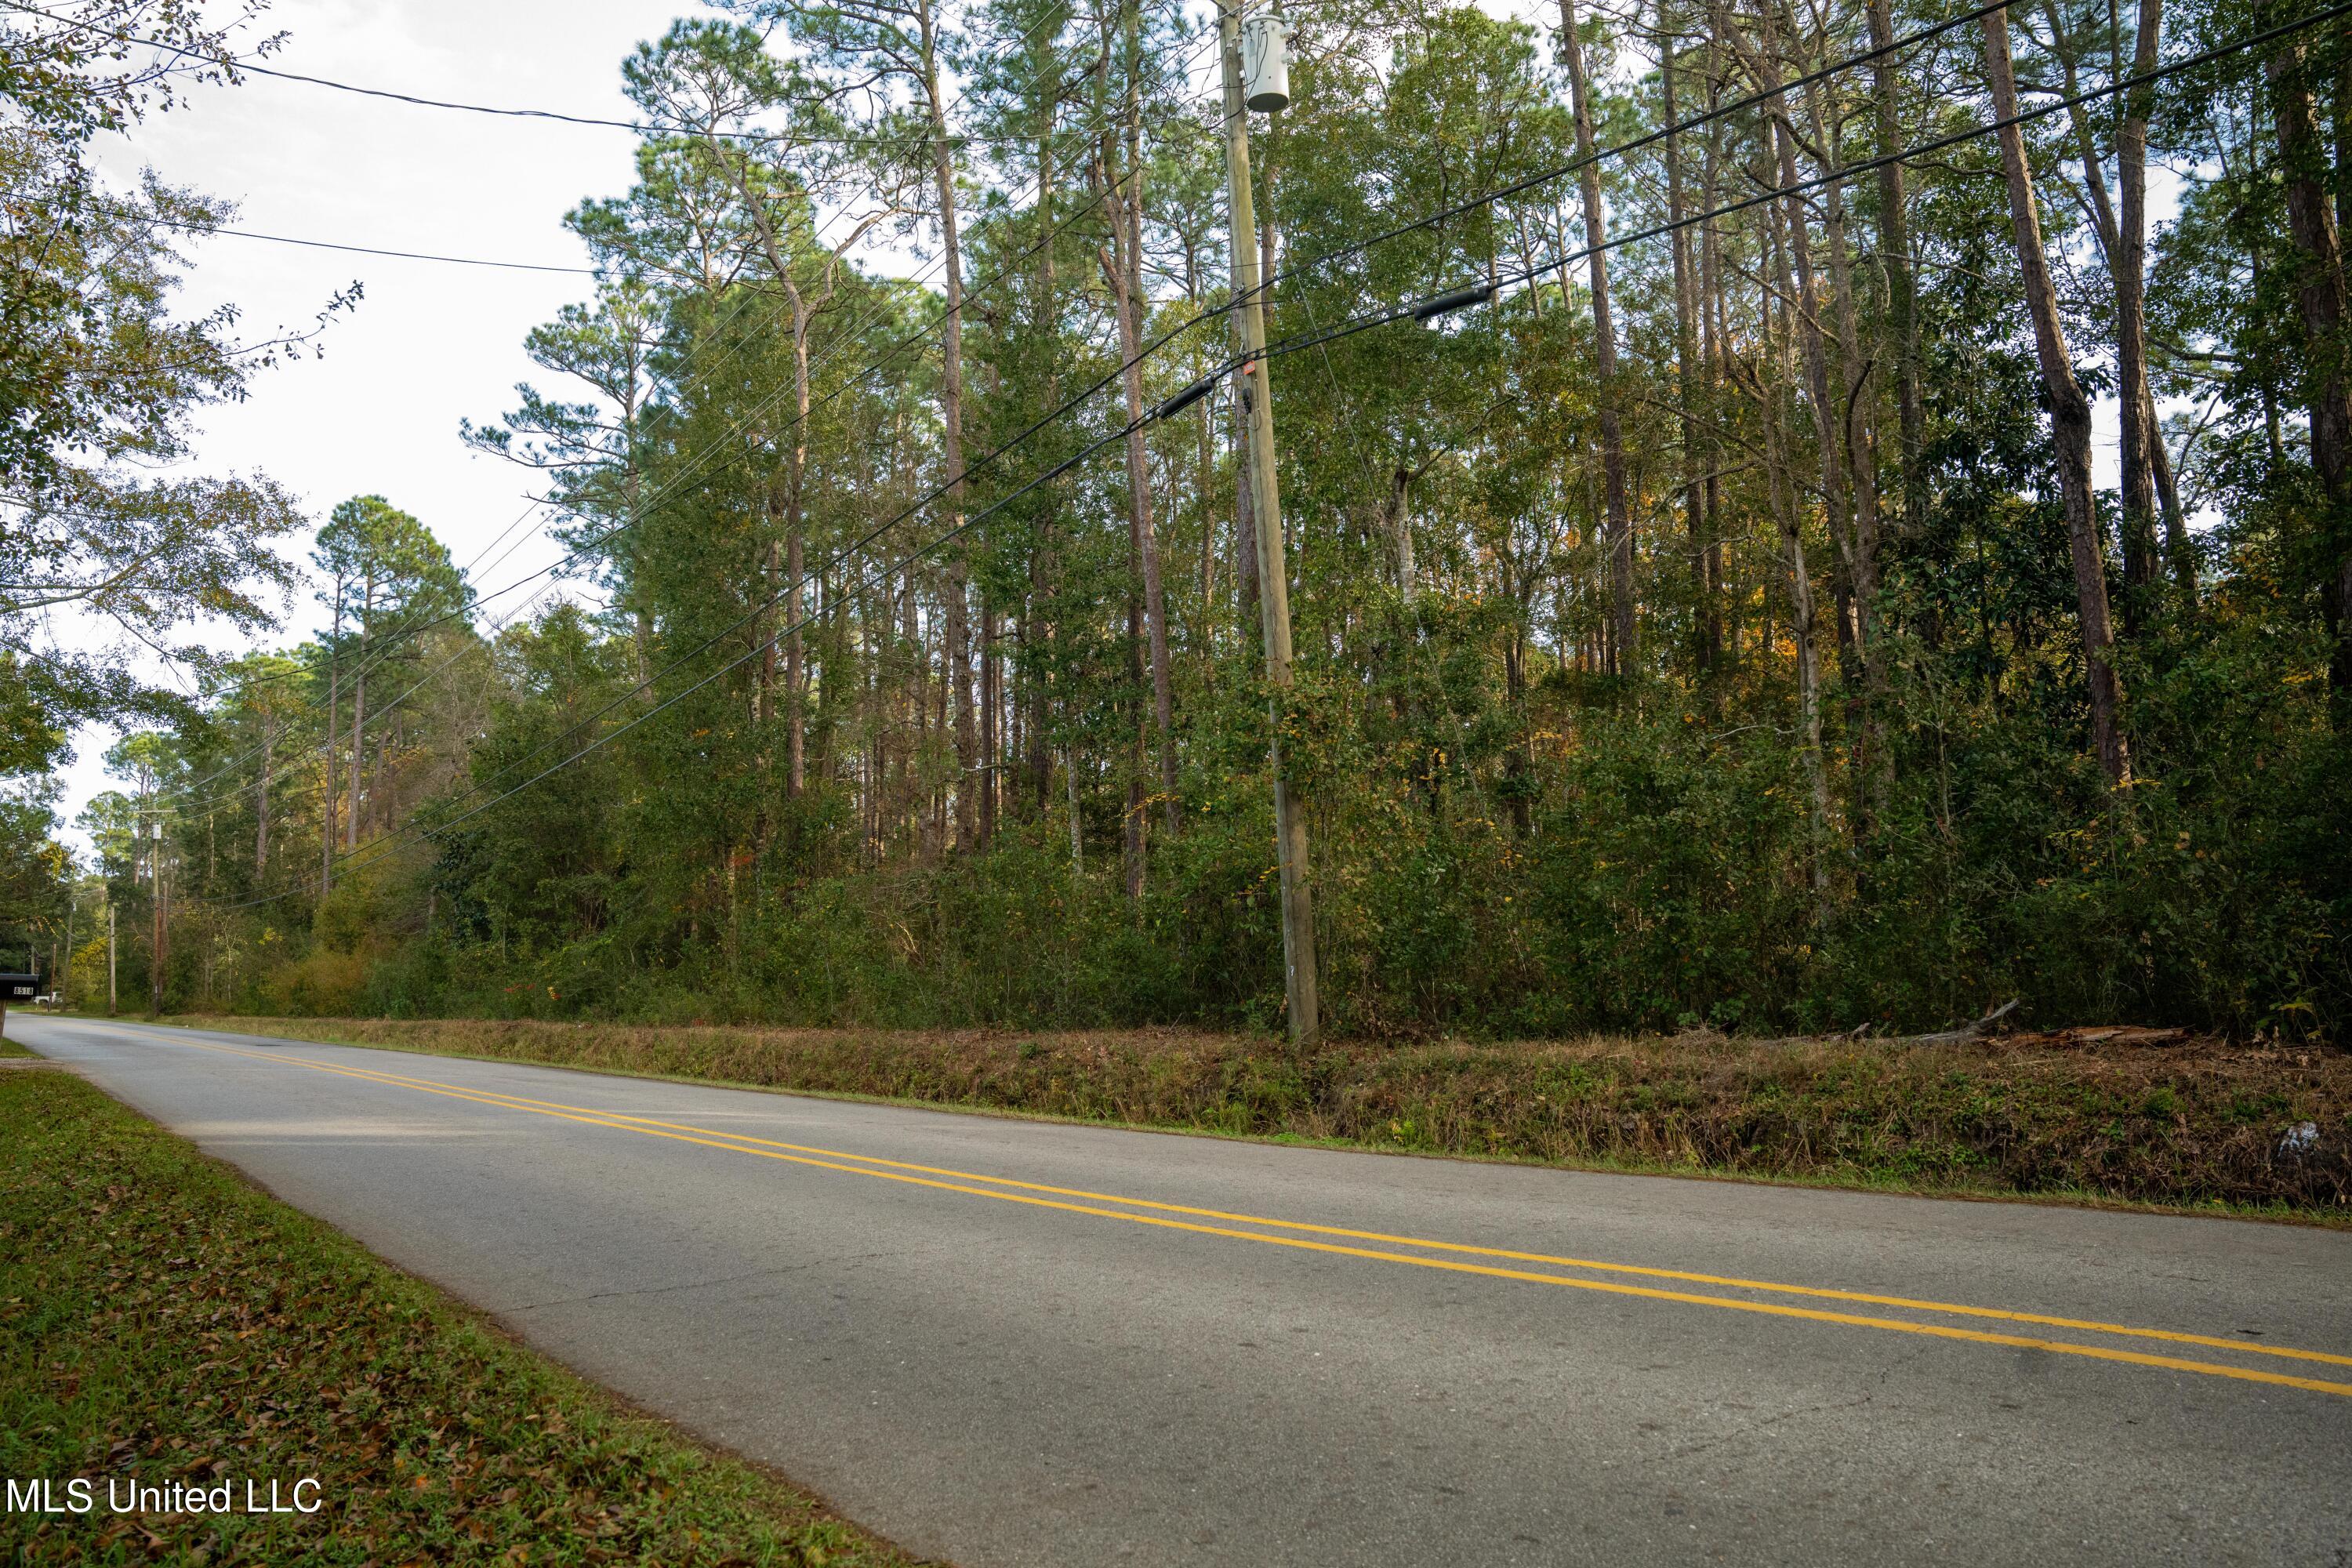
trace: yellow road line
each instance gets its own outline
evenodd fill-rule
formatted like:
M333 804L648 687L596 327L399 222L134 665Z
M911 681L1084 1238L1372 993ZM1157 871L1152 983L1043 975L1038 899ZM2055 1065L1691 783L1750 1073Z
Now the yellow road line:
M2122 1349L1598 1280L1404 1254L1137 1214L994 1189L1004 1186L1253 1224L1488 1256L2011 1321L2207 1345L2236 1352L2290 1356L2348 1365L2352 1358L2184 1334L1985 1309L1506 1251L1199 1209L917 1165L784 1143L614 1112L475 1089L368 1068L353 1068L295 1057L192 1041L184 1042L201 1049L312 1069L479 1104L892 1182L1163 1228L1372 1260L1640 1298L1971 1342L2024 1348L2352 1397L2352 1384ZM933 1175L900 1174L900 1171L932 1172Z
M491 1089L462 1090L520 1109L584 1112L602 1119L723 1139L732 1142L1033 1192L1230 1222L1474 1256L1759 1291L2195 1345L2240 1352L2352 1367L2352 1355L2252 1343L2237 1339L1904 1297L1759 1280L1454 1242L1276 1218L1029 1182L715 1130L623 1112L538 1100ZM447 1085L374 1068L344 1068L298 1058L247 1052L263 1059L289 1061L410 1087L453 1088Z

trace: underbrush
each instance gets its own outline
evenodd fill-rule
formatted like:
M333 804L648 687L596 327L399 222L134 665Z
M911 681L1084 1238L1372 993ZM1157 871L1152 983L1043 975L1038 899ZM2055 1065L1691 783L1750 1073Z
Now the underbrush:
M2352 1215L2352 1055L2315 1048L2234 1047L2211 1038L2130 1047L2078 1043L2066 1037L1998 1037L1965 1044L1733 1038L1708 1031L1637 1039L1332 1046L1301 1058L1262 1037L1171 1030L1067 1032L793 1030L524 1021L190 1019L203 1026L589 1068L1234 1134L1326 1140L1424 1152L1992 1194L2070 1194L2172 1205L2218 1205Z

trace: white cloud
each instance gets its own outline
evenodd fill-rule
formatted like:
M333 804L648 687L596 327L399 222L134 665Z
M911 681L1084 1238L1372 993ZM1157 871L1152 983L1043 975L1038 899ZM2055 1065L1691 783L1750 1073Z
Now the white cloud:
M190 468L193 472L264 471L290 487L318 518L351 494L378 492L425 521L463 563L513 525L532 489L528 472L460 446L457 421L492 417L512 405L512 385L535 372L520 349L525 331L586 291L589 279L368 257L223 237L199 242L182 306L191 313L235 302L248 334L308 323L336 290L362 280L365 300L328 333L325 358L262 375L248 402L206 411ZM257 76L237 89L198 89L183 107L99 144L99 163L119 184L150 165L168 180L241 203L239 226L265 233L387 248L578 267L587 258L559 221L582 197L618 194L629 184L634 140L627 131L461 113L373 99ZM272 68L428 97L618 119L632 117L618 83L622 58L683 10L618 0L297 0L265 18L290 35ZM112 735L95 731L78 735L62 811L68 820L108 783L100 758ZM562 549L534 531L499 565L477 572L478 584L495 587L554 561ZM320 622L307 595L293 607L289 640Z

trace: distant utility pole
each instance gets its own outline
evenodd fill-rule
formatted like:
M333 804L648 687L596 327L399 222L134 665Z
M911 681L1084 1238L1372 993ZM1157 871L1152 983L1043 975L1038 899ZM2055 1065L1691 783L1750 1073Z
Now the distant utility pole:
M160 1018L163 1005L165 949L165 926L163 851L164 842L161 820L159 816L152 826L153 837L151 853L151 873L153 917L153 931L151 963L151 1016Z
M118 1013L116 910L110 898L107 903L108 1011L110 1017Z
M1232 281L1241 315L1244 363L1235 384L1244 405L1255 531L1266 681L1274 692L1271 758L1280 879L1286 1000L1292 1042L1302 1048L1316 1042L1320 1031L1307 829L1286 777L1280 723L1286 691L1293 685L1291 633L1284 536L1279 504L1265 343L1241 55L1240 0L1220 0L1219 23L1227 147Z

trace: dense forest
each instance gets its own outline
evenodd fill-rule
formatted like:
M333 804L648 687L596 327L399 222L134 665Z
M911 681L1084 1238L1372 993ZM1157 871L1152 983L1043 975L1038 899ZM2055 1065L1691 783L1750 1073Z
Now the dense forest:
M683 20L620 65L644 129L629 189L583 199L567 220L595 258L593 289L528 337L541 374L451 436L528 469L567 557L532 578L456 561L399 500L394 451L307 547L325 633L205 669L203 700L167 700L40 642L43 563L137 557L146 536L74 543L74 512L136 503L63 458L83 419L140 431L136 408L11 420L9 514L54 550L7 549L13 928L103 1005L110 950L123 1008L1007 1025L1179 1022L1280 1030L1286 1011L1276 780L1296 805L1325 1028L1349 1036L1937 1027L2020 997L2021 1016L2340 1037L2352 1005L2352 334L2340 237L2352 216L2352 34L2340 4L1950 0L1551 0L1525 12L1399 0L1290 8L1288 107L1250 114L1228 94L1213 13L1165 0L742 0L726 19ZM80 150L108 117L45 118L47 88L134 92L95 36L9 21L9 303L118 291L161 330L173 225L217 221L192 193L93 194ZM172 586L100 583L159 616L283 569L239 552L293 525L269 490L205 498L207 548ZM78 876L52 845L42 774L86 717L116 721L121 789L85 815L102 862ZM1247 132L1255 232L1230 246L1229 140ZM81 203L90 244L41 250L39 194ZM142 384L158 431L227 385ZM232 47L169 7L191 69ZM1266 632L1286 593L1291 662L1269 673ZM1261 303L1266 351L1246 351L1238 300Z

